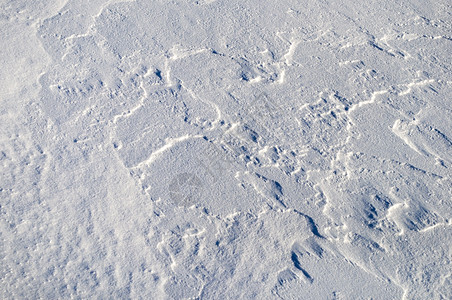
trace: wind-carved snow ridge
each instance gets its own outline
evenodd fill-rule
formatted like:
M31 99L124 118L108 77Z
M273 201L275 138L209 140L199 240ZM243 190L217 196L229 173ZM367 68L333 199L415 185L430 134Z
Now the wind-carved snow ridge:
M40 0L30 3L11 1L0 4L2 52L0 67L0 248L1 272L0 298L227 299L451 299L451 267L452 209L452 147L450 49L450 5L443 0L423 3L411 0L373 3L330 0L307 4L294 1L240 1L194 0L157 1L79 0L50 3Z

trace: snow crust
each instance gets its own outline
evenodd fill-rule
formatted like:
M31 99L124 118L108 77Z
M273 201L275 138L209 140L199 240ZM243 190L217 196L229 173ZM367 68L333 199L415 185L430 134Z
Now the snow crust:
M2 0L0 10L0 299L452 299L452 204L451 5L449 1L412 0L384 1L141 0L133 1L102 0L86 1Z

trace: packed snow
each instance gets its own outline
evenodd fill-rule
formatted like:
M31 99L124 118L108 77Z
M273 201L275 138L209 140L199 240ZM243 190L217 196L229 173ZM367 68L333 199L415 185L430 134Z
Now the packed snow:
M160 0L121 1L117 0L1 0L0 7L0 299L452 299L452 16L452 4L445 0L358 1Z

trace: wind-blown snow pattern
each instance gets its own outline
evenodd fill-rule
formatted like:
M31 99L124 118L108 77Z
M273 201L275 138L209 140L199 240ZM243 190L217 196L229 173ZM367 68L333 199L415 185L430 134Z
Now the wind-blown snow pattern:
M0 3L0 299L452 299L452 141L451 2L443 0L360 1L156 0L117 1L113 0L79 1L5 0Z

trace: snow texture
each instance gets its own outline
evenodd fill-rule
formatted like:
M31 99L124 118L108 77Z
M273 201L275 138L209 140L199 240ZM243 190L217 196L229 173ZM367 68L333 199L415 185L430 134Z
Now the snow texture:
M117 0L1 0L0 11L0 299L452 299L452 141L451 2L444 0L359 1L157 0L121 1Z

